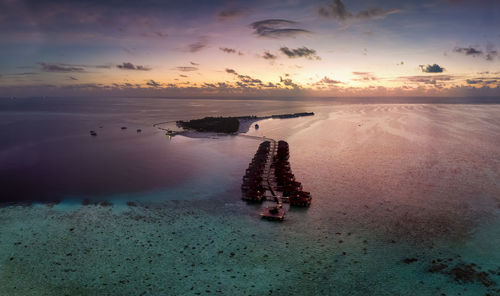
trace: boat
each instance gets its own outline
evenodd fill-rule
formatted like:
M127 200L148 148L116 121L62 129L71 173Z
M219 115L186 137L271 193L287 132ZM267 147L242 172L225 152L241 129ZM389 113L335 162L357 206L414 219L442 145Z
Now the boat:
M141 129L137 129L137 133L141 133L143 131Z
M95 131L91 130L90 133L91 136L97 136L97 133Z
M122 126L121 129L124 130L128 128L126 126Z

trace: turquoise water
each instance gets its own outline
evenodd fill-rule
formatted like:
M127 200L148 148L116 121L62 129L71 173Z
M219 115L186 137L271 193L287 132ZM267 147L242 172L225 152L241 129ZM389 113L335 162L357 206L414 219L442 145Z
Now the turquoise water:
M296 177L314 197L310 209L291 209L283 223L270 223L258 219L259 206L246 204L239 199L239 182L259 142L244 137L192 138L178 137L168 140L163 133L148 128L147 122L159 119L150 115L143 117L145 134L121 134L119 128L99 138L96 155L104 155L100 165L115 163L120 166L120 182L131 183L142 175L146 179L124 190L115 183L100 182L93 190L107 189L97 194L86 192L78 194L80 182L71 183L62 191L63 201L57 205L35 203L28 206L9 206L0 208L0 283L4 295L440 295L499 295L500 245L500 153L497 148L500 143L499 105L367 104L341 104L329 105L308 103L296 110L316 112L314 117L283 120L266 120L259 122L260 130L250 130L248 134L288 140L290 147L290 162ZM80 205L83 197L111 201L112 206ZM89 139L86 125L80 135L75 131L76 142ZM125 157L125 163L117 161L112 155ZM213 102L212 109L218 109L222 102ZM473 272L463 272L473 262ZM265 103L260 102L261 113L265 113ZM127 206L126 201L135 201L135 206ZM204 101L205 108L210 108L211 101ZM133 146L117 152L122 145ZM70 154L67 161L75 160Z

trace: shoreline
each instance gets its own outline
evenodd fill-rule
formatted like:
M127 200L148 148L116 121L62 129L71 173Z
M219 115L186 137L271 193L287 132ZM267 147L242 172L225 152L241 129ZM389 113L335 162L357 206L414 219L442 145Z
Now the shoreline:
M314 116L315 112L301 112L297 113L276 114L265 116L258 116L252 115L248 116L226 117L206 117L199 119L191 119L187 121L180 120L176 121L169 121L154 123L152 126L167 132L167 135L172 136L181 134L185 135L185 131L195 131L199 133L211 133L232 135L231 134L247 133L254 122L266 119L288 119L309 116ZM173 128L168 128L162 127L159 125L171 124L175 122L176 127L183 130L176 130ZM234 122L235 118L238 121L237 128L234 127Z

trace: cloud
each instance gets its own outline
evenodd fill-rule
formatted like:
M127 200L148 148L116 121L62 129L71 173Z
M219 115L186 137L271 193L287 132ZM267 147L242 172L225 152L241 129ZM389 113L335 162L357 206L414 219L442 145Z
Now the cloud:
M486 85L495 84L499 83L500 80L494 79L486 80L481 78L478 78L474 79L467 79L466 82L468 84L479 84Z
M199 40L193 43L188 45L188 51L192 53L198 52L207 47L208 43L207 38L205 37L201 37Z
M240 51L237 51L236 49L224 47L219 47L220 50L226 53L231 54L237 54L241 56L242 55L244 54Z
M419 65L420 69L421 67L422 72L429 73L442 73L445 69L437 64L432 64L434 65Z
M188 76L183 74L181 74L178 76L185 78L189 77Z
M150 68L145 66L139 65L135 65L129 62L124 62L120 65L117 65L117 68L124 70L132 70L145 71L149 71L152 69Z
M361 19L382 19L388 16L388 15L395 14L401 12L401 10L397 9L384 10L380 8L372 8L365 10L361 11L356 14L356 18Z
M166 37L168 36L168 34L160 32L154 32L155 35L159 37L163 37L161 38Z
M147 82L146 85L156 88L160 86L161 86L161 84L157 82L153 81L155 80L151 80Z
M379 79L372 73L370 72L352 72L352 74L359 77L360 78L354 79L352 80L356 81L375 81Z
M336 19L340 21L345 21L351 19L383 19L389 15L401 12L401 10L397 9L393 9L385 10L381 8L377 8L375 7L364 10L359 11L358 13L354 13L348 10L345 5L341 0L333 0L331 3L321 7L318 9L318 13L321 17L332 18Z
M486 50L479 49L471 46L467 47L455 47L453 50L454 52L464 54L468 56L479 57L481 57L489 61L495 60L493 59L497 57L498 57L498 52L492 45L488 45L490 46L487 46Z
M419 75L415 76L403 76L398 78L401 79L411 83L421 83L429 85L438 85L443 82L450 81L455 80L453 79L459 78L458 76L446 75L438 75L428 76Z
M41 67L41 70L45 72L58 72L62 73L77 72L85 72L85 70L83 67L67 66L60 64L59 64L40 63Z
M322 83L331 84L338 84L343 82L340 81L331 79L326 76L321 80Z
M268 51L265 51L262 57L267 60L273 60L277 59L277 56L273 54Z
M352 18L352 13L347 10L344 4L341 0L333 0L331 4L327 4L327 5L319 8L318 12L320 16L324 17L328 17L335 18L340 20L344 20L348 18Z
M251 77L247 75L238 75L238 77L241 81L245 83L256 84L262 84L262 81L260 79L256 79Z
M304 46L299 48L294 49L290 49L287 47L281 47L280 50L281 52L290 58L293 58L304 57L311 60L314 59L318 60L322 59L320 57L316 55L316 51L314 49L310 49Z
M198 66L201 64L193 62L191 60L190 64L194 66Z
M479 84L483 82L483 80L467 79L466 82L468 84Z
M292 79L288 78L283 79L280 75L280 82L284 84L286 86L290 86L294 89L299 89L300 87L300 86L292 81Z
M254 33L260 37L278 38L285 37L294 37L298 35L305 34L310 34L311 32L307 30L298 28L291 28L288 26L295 26L299 23L293 21L281 19L269 19L251 23L250 25L254 29Z
M217 19L221 21L233 20L234 19L239 18L246 14L248 11L248 9L242 8L238 9L227 9L220 11L217 15Z
M78 80L78 79L72 76L69 76L69 79L72 80Z
M103 69L111 69L112 66L110 65L97 65L93 67L96 67L94 68Z
M235 75L240 81L236 83L241 87L251 87L262 86L264 85L262 81L262 80L254 78L251 77L247 75L243 75L239 74L236 70L228 68L225 69L226 73L227 73Z
M322 85L334 86L333 85L344 83L343 82L336 80L330 78L326 76L323 76L325 77L313 84L313 85L317 86Z
M41 73L35 72L23 72L21 73L16 73L10 74L6 74L6 76L28 76L37 75Z
M220 47L219 49L224 52L229 54L236 53L238 52L234 49L230 48Z
M465 48L461 47L455 47L454 50L454 52L462 53L466 55L470 55L474 56L481 55L484 53L482 51L472 47Z
M179 71L186 72L193 71L197 71L198 69L197 67L187 66L179 66L175 68Z

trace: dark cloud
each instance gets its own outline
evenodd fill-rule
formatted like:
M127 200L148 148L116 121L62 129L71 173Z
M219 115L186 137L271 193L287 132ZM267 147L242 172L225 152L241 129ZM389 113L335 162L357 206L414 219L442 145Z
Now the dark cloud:
M220 11L217 15L217 19L221 21L224 21L236 19L241 17L245 15L248 11L248 9L242 8L238 9L227 9Z
M318 60L322 59L320 57L316 55L316 51L314 49L310 49L304 46L299 48L294 49L290 49L287 47L281 47L280 50L281 52L290 58L294 58L303 57L311 60L314 59Z
M269 19L251 23L250 25L254 29L254 33L260 37L280 38L281 37L294 37L301 34L308 34L312 32L304 29L298 28L290 28L291 25L295 27L298 23L293 21L281 19Z
M466 82L468 84L479 84L483 82L483 80L467 79Z
M285 79L280 76L280 81L283 85L288 86L290 86L294 89L299 89L300 87L300 86L292 81L293 80L289 78L285 78Z
M266 84L261 85L266 88L274 88L278 87L273 83L269 82Z
M371 9L364 10L357 13L356 16L359 19L382 19L386 17L391 14L395 14L401 12L399 11L401 10L397 9L384 10L380 8L369 8Z
M179 71L188 72L193 71L197 71L198 69L197 67L187 66L179 66L175 68Z
M12 76L28 76L40 74L41 73L35 72L23 72L19 73L7 74L5 75Z
M485 4L494 5L498 3L497 0L445 0L445 2L446 2L453 5L469 4L475 6L476 6L479 4Z
M437 64L432 64L434 65L419 65L420 69L421 67L422 72L429 73L442 73L445 69Z
M385 9L375 7L364 10L359 11L358 13L354 13L348 10L345 5L341 0L333 0L332 2L323 6L319 8L318 13L320 16L328 18L333 18L341 21L345 21L351 19L381 19L391 14L399 13L401 11L399 9L395 9L383 10Z
M189 77L188 76L183 74L181 74L178 76L185 78Z
M273 60L277 59L277 56L273 54L268 51L265 51L262 57L265 59L269 60Z
M352 13L347 10L344 4L341 0L333 0L332 3L328 4L325 6L319 8L318 12L320 16L324 17L328 17L335 18L340 20L344 20L348 18L352 18Z
M141 65L135 65L129 62L124 62L120 65L117 65L117 68L124 70L131 70L146 71L150 71L151 69L151 68Z
M490 46L487 46L486 50L484 50L470 46L468 47L456 47L452 50L455 52L464 54L470 56L477 57L481 57L489 61L491 61L498 57L498 52L492 45L488 45Z
M166 37L168 36L168 34L160 32L154 32L155 35L159 37L163 37L161 38Z
M113 67L110 65L96 65L95 68L102 69L110 69Z
M207 88L217 88L217 86L215 84L211 83L204 83L202 87Z
M242 52L232 48L222 47L219 48L219 49L224 52L230 54L237 54L241 56L242 55L244 54Z
M220 47L219 49L224 52L229 54L236 53L238 52L234 49L230 48Z
M411 83L421 83L429 85L440 85L440 83L448 81L451 81L457 78L457 76L447 75L440 75L426 76L419 75L415 76L403 76L398 78L407 81Z
M100 65L82 64L75 64L61 63L57 63L57 65L65 67L75 67L88 68L105 69L110 69L111 67L111 65Z
M189 45L188 46L188 51L192 53L198 52L207 47L208 43L207 38L205 37L201 37L199 40Z
M240 81L236 83L241 87L250 87L263 86L263 82L259 79L253 78L251 76L239 74L236 70L227 68L225 70L227 73L235 75Z
M62 73L77 72L85 72L85 70L83 67L67 66L63 65L65 64L54 64L44 63L40 63L41 67L41 70L45 72L58 72Z
M461 47L455 47L454 50L455 52L462 53L466 55L471 55L475 56L478 55L482 55L483 53L482 51L472 47L465 48Z
M247 75L238 75L238 77L242 82L250 84L262 84L262 81L260 79L256 79L251 77Z
M153 81L155 80L151 80L147 82L146 85L156 88L160 86L161 86L161 84L157 82Z
M491 79L487 80L481 78L477 78L475 79L467 79L466 82L468 84L479 84L486 85L495 84L499 83L500 80L495 79Z

